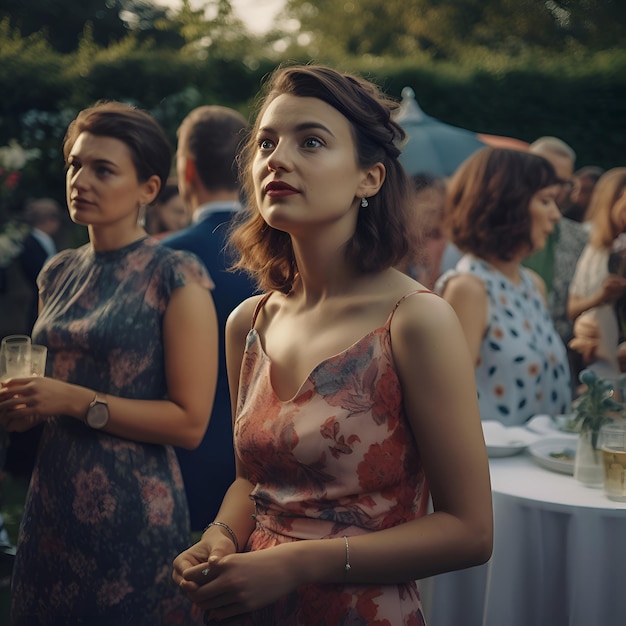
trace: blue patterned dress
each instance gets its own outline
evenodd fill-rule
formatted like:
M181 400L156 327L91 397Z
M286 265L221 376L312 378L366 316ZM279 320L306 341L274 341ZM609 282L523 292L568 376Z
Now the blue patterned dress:
M172 561L190 542L188 511L181 475L172 447L141 443L94 430L69 416L55 416L45 424L20 530L12 587L12 625L147 625L194 624L190 603L171 580ZM163 317L172 292L179 287L194 282L210 289L211 283L202 265L193 255L159 246L152 239L143 239L118 250L96 254L90 245L62 252L50 261L40 276L40 292L45 305L34 330L34 341L48 345L48 375L120 397L157 400L166 396L162 331Z
M471 255L464 255L454 270L447 271L438 281L436 289L441 294L448 280L458 274L472 274L481 280L485 286L488 301L487 326L481 345L479 358L475 372L482 420L497 420L506 425L522 424L535 414L562 414L569 410L571 399L570 376L565 346L557 332L541 295L528 271L521 267L522 282L516 285L486 262Z

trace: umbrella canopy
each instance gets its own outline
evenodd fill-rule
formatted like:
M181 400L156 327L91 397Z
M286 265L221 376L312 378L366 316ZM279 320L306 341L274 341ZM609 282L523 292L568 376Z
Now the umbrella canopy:
M403 147L400 161L409 175L424 173L446 177L452 175L459 165L470 155L486 145L471 131L450 125L425 114L417 103L413 89L406 87L402 90L402 101L394 119L400 124L407 134L407 141Z
M504 136L479 133L476 135L480 140L491 147L509 149L514 149L522 151L528 151L530 144L526 141L515 138Z

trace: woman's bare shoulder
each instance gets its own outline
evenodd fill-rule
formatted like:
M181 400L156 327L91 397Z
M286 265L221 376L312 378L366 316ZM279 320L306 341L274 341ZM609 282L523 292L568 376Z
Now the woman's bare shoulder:
M442 294L446 300L457 298L469 299L486 295L486 289L483 281L478 277L472 274L460 272L451 276L447 281Z
M393 318L393 324L398 331L405 332L429 333L441 331L445 332L445 328L451 324L459 323L453 308L445 299L431 291L419 291L410 293L401 299Z
M239 304L229 315L226 325L226 329L227 333L235 333L238 335L246 335L252 326L254 313L265 294L260 294L248 298Z

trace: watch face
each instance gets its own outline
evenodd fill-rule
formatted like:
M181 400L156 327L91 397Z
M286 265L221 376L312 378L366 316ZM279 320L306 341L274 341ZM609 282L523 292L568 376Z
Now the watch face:
M97 402L89 408L87 415L87 422L90 427L97 429L103 428L107 424L109 417L109 412L107 404L103 403Z

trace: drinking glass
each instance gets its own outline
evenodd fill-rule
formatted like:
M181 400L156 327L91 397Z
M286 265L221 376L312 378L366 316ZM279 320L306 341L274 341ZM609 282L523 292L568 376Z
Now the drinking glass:
M5 346L17 344L31 344L31 337L27 335L16 334L12 335L5 336L2 340L0 345L0 349L5 347Z
M31 376L31 345L28 343L11 343L5 345L2 351L3 357L2 378L25 377Z
M25 368L30 370L30 365L26 363L30 357L24 346L30 346L31 342L31 338L27 335L16 334L5 336L0 343L0 380L13 376L30 375L29 373L21 373Z
M47 350L47 346L36 344L31 344L30 349L31 371L31 375L36 376L45 376L46 368Z
M620 420L612 423L603 425L600 431L598 443L602 453L604 472L604 491L609 499L626 503L626 421Z

